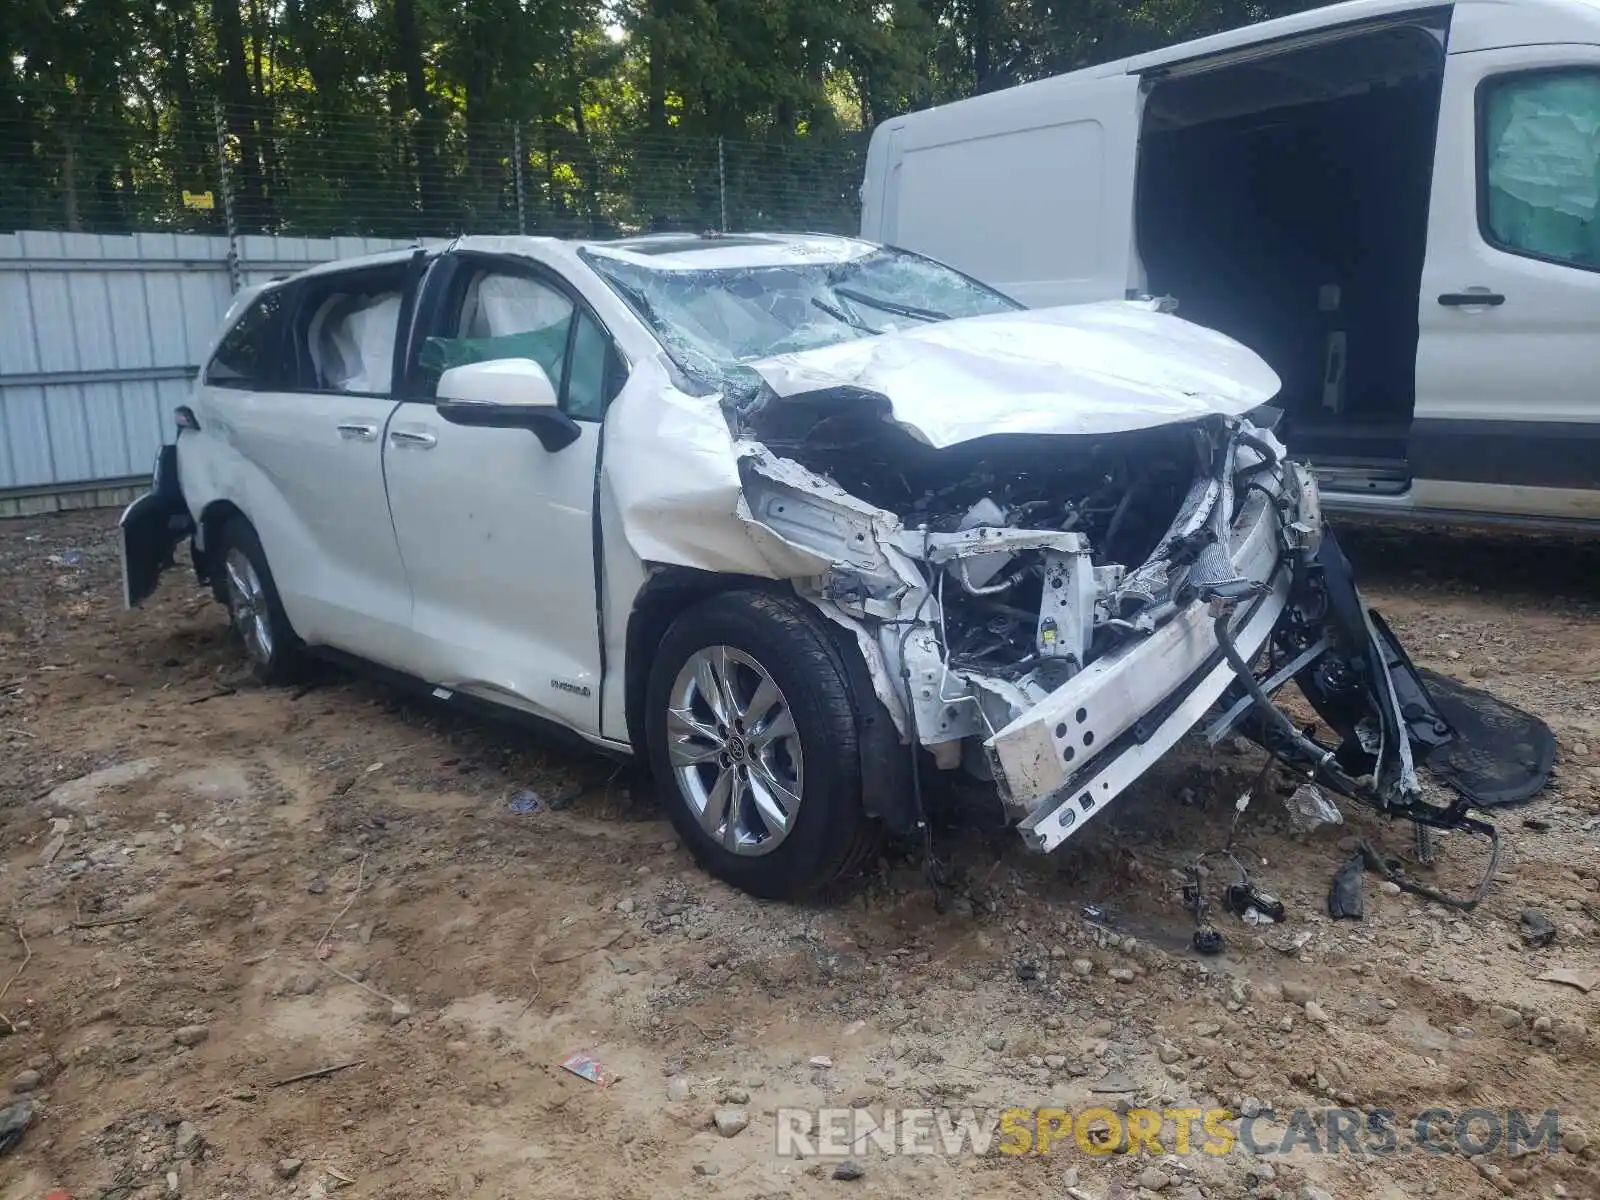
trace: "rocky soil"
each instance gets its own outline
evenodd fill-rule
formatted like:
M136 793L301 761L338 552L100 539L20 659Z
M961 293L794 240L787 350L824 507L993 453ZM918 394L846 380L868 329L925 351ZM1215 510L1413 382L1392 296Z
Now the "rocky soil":
M1230 837L1237 797L1260 775L1261 756L1242 745L1177 753L1057 857L1027 857L1012 834L945 828L938 841L957 873L952 904L937 912L913 852L894 848L849 895L811 908L756 902L699 873L649 799L612 764L333 670L295 691L253 687L216 606L178 572L144 610L121 611L114 514L94 513L0 524L0 1103L30 1103L32 1122L0 1165L0 1200L36 1200L58 1187L74 1197L769 1197L872 1196L1451 1197L1600 1195L1596 998L1574 984L1600 981L1600 546L1567 540L1364 529L1346 538L1366 588L1422 664L1486 687L1548 719L1560 741L1556 780L1534 804L1496 814L1507 852L1488 900L1465 916L1366 878L1364 921L1328 919L1329 880L1361 836L1402 858L1413 849L1408 830L1347 812L1345 825L1296 833L1281 800L1294 783L1270 774L1232 830L1238 861L1288 909L1284 924L1252 926L1216 905L1224 955L1195 954L1182 870ZM1050 1154L778 1156L776 1109L848 1105L873 1111L943 1105L989 1113L1010 1106L1224 1108L1256 1118L1257 1144L1281 1141L1297 1108L1394 1109L1403 1125L1427 1109L1560 1110L1560 1150L1471 1156L1443 1126L1444 1153L1339 1154L1086 1153L1069 1139ZM1484 862L1478 843L1444 835L1428 882L1465 891ZM613 1080L601 1087L560 1065L581 1050ZM1213 856L1208 892L1232 882L1230 865Z

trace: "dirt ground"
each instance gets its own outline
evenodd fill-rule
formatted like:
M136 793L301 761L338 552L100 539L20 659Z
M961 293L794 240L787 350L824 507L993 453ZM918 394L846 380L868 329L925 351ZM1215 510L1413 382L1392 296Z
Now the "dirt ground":
M33 1100L33 1124L0 1166L0 1200L36 1200L57 1186L75 1197L714 1197L911 1196L1231 1197L1600 1196L1596 992L1539 978L1554 968L1600 973L1600 545L1557 539L1372 530L1346 534L1365 588L1422 664L1487 687L1548 719L1560 739L1556 779L1534 804L1498 813L1507 855L1487 901L1467 916L1366 880L1364 921L1329 920L1328 883L1357 835L1409 854L1410 831L1346 811L1346 826L1296 834L1272 786L1237 819L1240 858L1289 911L1285 924L1254 927L1218 909L1224 956L1195 955L1179 868L1228 839L1235 799L1259 771L1260 754L1240 746L1177 753L1056 857L1032 858L1012 834L942 831L938 848L958 869L954 903L938 913L912 854L894 851L847 897L810 908L752 901L699 873L647 796L632 796L612 764L333 670L298 691L252 687L217 606L179 572L142 611L121 611L114 513L0 522L0 1036L0 1088ZM848 1106L874 1113L923 1107L1224 1108L1251 1115L1259 1154L1089 1153L1069 1137L1049 1154L892 1154L867 1141L842 1160L777 1154L776 1109ZM1440 1155L1411 1148L1409 1121L1432 1109L1560 1110L1561 1149L1470 1157L1437 1125ZM1397 1154L1274 1153L1297 1109L1393 1109L1402 1128ZM1432 882L1464 890L1483 861L1477 842L1442 836ZM571 1052L589 1051L617 1078L605 1088L561 1069ZM1548 947L1525 945L1520 918L1533 905L1557 927ZM713 1111L742 1112L749 1127L723 1137Z

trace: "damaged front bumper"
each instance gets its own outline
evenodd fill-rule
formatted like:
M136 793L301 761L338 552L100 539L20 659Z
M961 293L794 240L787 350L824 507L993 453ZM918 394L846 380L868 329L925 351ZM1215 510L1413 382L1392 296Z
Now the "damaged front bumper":
M1187 734L1236 681L1216 635L1209 604L1197 598L1147 637L1093 663L985 741L1005 804L1019 818L1019 829L1027 845L1039 851L1051 851L1082 828ZM1263 496L1241 518L1238 537L1229 554L1237 578L1259 582L1263 590L1235 608L1230 618L1233 640L1247 658L1254 659L1266 645L1288 602L1292 573L1285 560L1275 515Z
M807 470L756 446L743 460L741 517L769 560L829 617L854 632L878 696L905 740L928 750L936 767L992 780L1010 822L1033 850L1049 852L1074 836L1211 713L1211 741L1236 731L1259 742L1282 761L1357 802L1431 825L1475 825L1461 804L1439 809L1423 802L1415 761L1452 735L1396 641L1360 600L1341 551L1323 528L1315 482L1267 429L1233 418L1200 423L1192 430L1197 467L1169 528L1147 561L1132 567L1101 561L1103 547L1071 519L1067 528L1021 528L1016 508L982 497L956 528L906 524ZM1342 740L1332 749L1311 741L1272 703L1272 693L1293 680ZM957 652L974 628L1010 637L1010 657Z

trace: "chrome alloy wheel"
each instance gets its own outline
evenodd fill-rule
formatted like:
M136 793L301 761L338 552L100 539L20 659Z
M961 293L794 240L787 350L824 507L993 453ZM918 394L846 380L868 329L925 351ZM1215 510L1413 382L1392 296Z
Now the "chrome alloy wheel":
M229 606L235 628L239 631L251 659L264 668L271 663L274 645L269 612L269 603L260 579L248 555L236 547L228 550L225 560Z
M678 788L701 827L727 851L748 857L770 853L782 843L793 826L803 794L802 749L788 701L765 669L750 655L726 645L712 645L692 653L679 672L670 691L667 724L668 753Z

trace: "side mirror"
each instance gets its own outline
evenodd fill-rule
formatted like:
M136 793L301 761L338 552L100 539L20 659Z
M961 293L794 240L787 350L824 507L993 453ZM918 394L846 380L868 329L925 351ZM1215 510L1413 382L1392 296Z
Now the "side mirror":
M535 434L546 451L557 452L579 439L581 428L559 409L555 388L545 370L533 359L509 358L451 367L440 376L435 407L442 418L454 424L473 427L525 429Z

